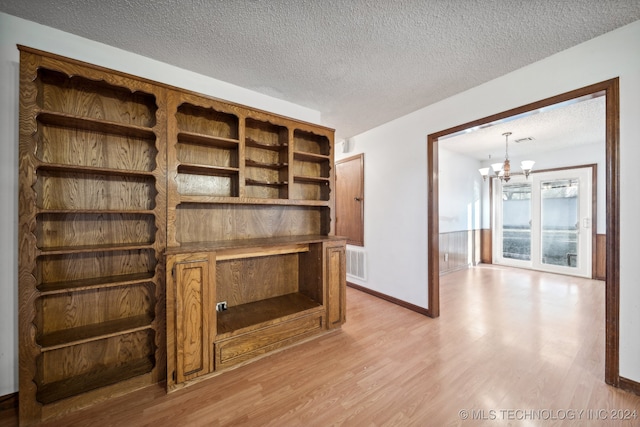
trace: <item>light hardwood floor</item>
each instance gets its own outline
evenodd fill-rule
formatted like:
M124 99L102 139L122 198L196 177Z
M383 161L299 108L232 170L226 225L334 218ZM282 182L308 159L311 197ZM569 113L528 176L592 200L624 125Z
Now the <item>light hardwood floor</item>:
M518 426L593 425L640 426L640 396L607 386L604 381L604 282L485 265L441 277L441 318L431 319L353 289L348 289L347 321L342 330L286 350L170 395L158 385L70 415L54 424L62 426L206 426L233 425L268 426L386 426L509 425ZM636 411L638 419L625 421L612 421L612 410ZM468 410L470 420L461 419L461 410ZM565 417L576 417L573 421L554 419Z

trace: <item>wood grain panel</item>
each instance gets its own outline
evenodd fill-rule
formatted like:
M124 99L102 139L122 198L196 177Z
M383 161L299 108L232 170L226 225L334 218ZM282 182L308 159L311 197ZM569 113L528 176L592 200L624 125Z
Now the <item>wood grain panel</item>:
M40 337L56 331L71 329L83 326L116 320L144 316L152 319L155 308L155 300L153 284L140 284L138 285L124 286L90 291L56 294L39 298L37 302L38 306L37 310L40 314L41 323L37 324L38 332Z
M135 390L153 383L154 379L151 373L156 365L152 356L135 360L115 366L100 365L95 369L80 375L63 379L55 382L39 385L36 397L37 402L47 405L42 408L42 418L46 420L57 418L64 414L84 406L86 402L96 402L104 400L104 395L114 397L125 393L129 390Z
M278 151L261 149L256 147L246 146L245 149L245 155L248 166L252 161L259 164L270 165L276 165L281 164L286 167L288 160L287 151L283 149L283 150Z
M322 177L329 178L329 160L323 161L306 161L298 160L294 162L294 175L308 176L315 177Z
M232 139L238 139L239 120L237 116L222 111L218 111L212 108L206 108L186 103L184 103L178 107L176 115L177 122L179 130Z
M239 166L238 157L238 151L237 147L233 148L228 148L216 147L211 145L197 144L187 144L182 142L177 144L177 158L179 162L186 163L204 165L226 167L236 168Z
M41 214L35 233L37 237L37 244L39 248L47 248L81 246L134 243L144 244L153 243L156 233L155 219L153 215L127 214L97 214L62 213L58 214Z
M327 307L327 326L332 329L339 326L345 321L346 305L346 298L345 294L346 284L346 267L345 246L338 247L327 247L326 252Z
M325 136L299 130L294 130L294 151L304 152L326 156L330 154L330 146L329 139Z
M216 337L216 342L230 337L243 335L252 331L258 331L264 328L312 314L322 314L324 308L319 303L300 293L292 293L243 304L217 313L217 319L218 333Z
M132 93L130 89L114 86L102 81L95 81L79 76L70 77L62 73L42 68L38 72L39 93L38 104L41 108L79 116L148 127L153 127L156 122L155 96L138 92Z
M305 295L322 305L325 300L324 296L323 277L323 245L319 243L309 245L309 252L299 254L299 264L298 268L299 274L299 292Z
M154 209L156 193L155 183L153 177L125 176L114 176L96 173L79 173L47 170L38 172L38 177L35 187L37 195L37 207L44 209L57 210L71 209L118 210L147 210Z
M54 255L41 257L36 274L39 284L47 284L59 282L86 279L92 279L102 277L106 273L112 276L154 272L157 264L154 250L143 250L96 252L62 255Z
M290 344L295 340L300 340L302 337L317 333L322 329L322 316L314 315L279 323L260 330L223 340L215 342L216 366L223 368L231 366L247 360L256 356Z
M493 263L492 235L492 229L481 229L481 263L491 264Z
M106 366L115 367L123 366L137 360L148 358L155 353L154 333L151 329L82 344L42 353L38 360L39 367L38 371L39 375L35 380L40 386L98 371L104 370Z
M215 252L217 261L239 259L245 259L249 258L270 256L309 252L309 245L302 243L294 243L292 244L259 245L254 247L249 246L232 248L223 248L219 246L217 247Z
M210 268L206 260L189 260L185 262L177 262L175 266L176 306L176 354L177 360L176 367L177 381L182 382L194 377L207 373L211 370L209 349L210 345L209 338L209 317L216 314L212 311L209 284Z
M158 153L155 147L155 141L147 138L140 138L133 136L125 136L102 132L44 124L40 122L38 126L36 156L40 161L56 164L65 164L108 168L129 170L152 171L156 166L155 160Z
M279 180L279 177L268 173L258 173L256 178L252 177L252 172L248 167L246 170L248 179L253 180L271 182L276 182L281 183L276 185L262 184L257 183L251 184L245 184L245 197L264 199L286 199L288 193L287 188L287 184ZM275 180L273 181L267 181L269 180Z
M278 145L283 146L288 144L288 130L286 127L263 121L250 118L246 119L245 137L257 141L270 145Z
M295 235L324 235L328 234L326 217L330 212L325 208L294 206L274 206L222 204L211 205L201 204L183 204L178 206L176 217L177 240L182 243L286 236Z
M606 280L606 272L607 256L606 249L607 247L606 242L607 238L606 234L596 234L596 244L595 253L596 257L594 261L595 267L595 278L599 280Z
M223 196L237 196L238 181L238 177L229 175L225 176L188 174L186 173L179 173L176 178L177 190L181 195Z
M298 254L286 254L282 255L220 261L217 262L216 267L217 301L227 301L229 308L243 304L297 292L298 288Z
M315 183L301 182L294 182L291 191L291 198L297 200L330 200L330 188L328 182Z

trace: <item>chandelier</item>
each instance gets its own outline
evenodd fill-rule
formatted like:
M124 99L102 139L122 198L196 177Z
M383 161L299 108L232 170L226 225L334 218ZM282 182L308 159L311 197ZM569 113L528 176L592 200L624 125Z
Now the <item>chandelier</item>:
M511 179L511 168L508 151L508 137L513 133L509 132L506 132L501 135L505 136L505 160L501 163L494 163L490 166L496 177L507 182ZM526 160L521 162L521 167L527 179L536 161ZM485 181L489 173L489 167L478 169Z

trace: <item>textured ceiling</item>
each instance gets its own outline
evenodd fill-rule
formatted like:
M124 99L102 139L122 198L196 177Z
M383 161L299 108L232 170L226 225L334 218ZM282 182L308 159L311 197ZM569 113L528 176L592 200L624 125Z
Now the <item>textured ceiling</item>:
M640 0L330 0L162 0L146 1L124 0L0 0L0 11L98 41L320 111L324 125L336 128L337 139L350 137L624 25L640 19Z
M497 162L505 160L505 132L511 132L509 139L509 157L523 159L529 157L534 160L537 153L548 152L582 145L600 143L604 148L606 133L606 107L604 95L593 98L566 102L483 126L479 129L470 129L451 136L440 139L439 147L464 154L479 160L488 160L490 155ZM532 140L517 141L530 137Z

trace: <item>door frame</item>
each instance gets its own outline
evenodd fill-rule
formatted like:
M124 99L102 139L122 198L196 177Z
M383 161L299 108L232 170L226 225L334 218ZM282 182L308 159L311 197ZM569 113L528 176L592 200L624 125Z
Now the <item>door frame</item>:
M620 387L619 358L620 256L620 185L619 172L620 168L619 135L619 78L611 79L551 97L431 134L427 135L428 224L427 231L428 253L428 307L427 312L430 317L438 317L440 312L439 293L439 242L438 169L438 139L449 134L528 112L576 98L604 91L606 99L605 165L606 195L606 237L605 330L605 382L616 387Z

